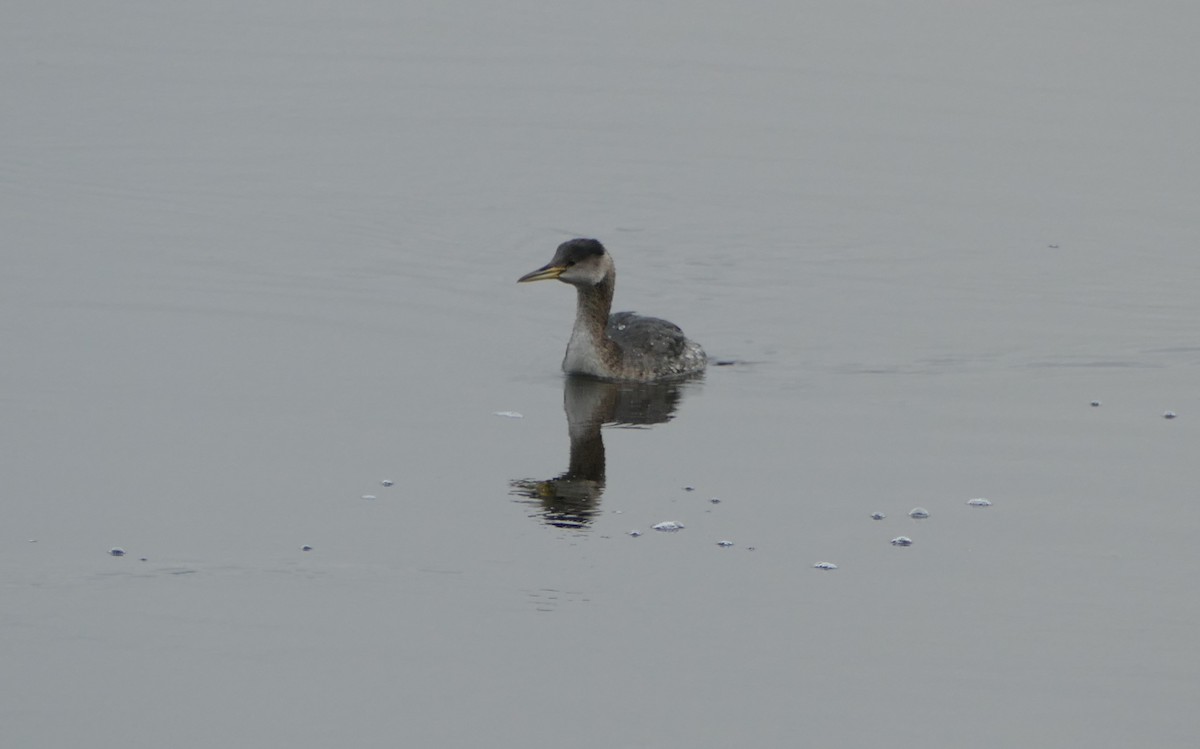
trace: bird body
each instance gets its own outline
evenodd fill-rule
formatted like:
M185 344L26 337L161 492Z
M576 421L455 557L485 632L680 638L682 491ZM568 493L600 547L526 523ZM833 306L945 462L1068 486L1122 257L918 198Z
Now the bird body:
M703 370L707 362L706 354L700 346L686 337L678 326L658 318L641 316L631 312L610 313L615 285L615 267L610 256L599 241L592 239L574 239L560 245L550 263L520 278L519 282L555 279L575 286L577 291L576 317L563 362L563 370L570 374L582 374L604 379L645 381L690 375Z

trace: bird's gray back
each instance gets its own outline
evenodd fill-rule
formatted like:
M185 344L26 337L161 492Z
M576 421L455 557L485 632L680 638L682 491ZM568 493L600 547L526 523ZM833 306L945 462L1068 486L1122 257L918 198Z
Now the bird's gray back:
M706 357L699 345L688 340L681 329L676 325L663 319L638 315L631 311L610 314L606 334L619 345L622 351L626 367L661 373L665 370L682 374L702 367Z

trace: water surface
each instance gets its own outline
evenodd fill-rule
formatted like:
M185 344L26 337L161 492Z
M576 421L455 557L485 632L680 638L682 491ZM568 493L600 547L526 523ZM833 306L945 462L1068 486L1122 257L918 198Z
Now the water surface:
M412 746L630 747L815 745L1189 747L1195 743L1197 580L1198 302L1196 11L1166 2L1127 8L1057 3L913 4L619 5L550 11L532 4L448 6L363 1L327 7L286 4L15 4L1 14L0 217L5 228L0 294L0 452L3 456L0 732L8 746ZM600 237L618 265L617 307L672 319L726 365L673 389L622 389L566 380L558 370L575 305L569 287L513 283L566 237Z

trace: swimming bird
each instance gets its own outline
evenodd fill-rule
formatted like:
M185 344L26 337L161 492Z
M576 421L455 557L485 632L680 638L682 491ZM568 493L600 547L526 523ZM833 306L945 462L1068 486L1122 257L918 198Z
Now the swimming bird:
M687 338L679 327L665 320L624 312L610 314L615 284L615 269L611 256L600 242L594 239L577 238L561 243L550 263L519 278L518 283L555 279L575 286L577 291L577 309L575 321L562 366L565 373L588 375L602 379L644 381L689 375L704 369L708 358L701 346Z

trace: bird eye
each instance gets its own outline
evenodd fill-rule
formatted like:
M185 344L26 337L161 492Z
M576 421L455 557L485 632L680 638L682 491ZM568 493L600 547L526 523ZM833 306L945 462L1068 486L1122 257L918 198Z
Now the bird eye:
M564 264L568 267L574 266L577 262L573 260L569 260Z

